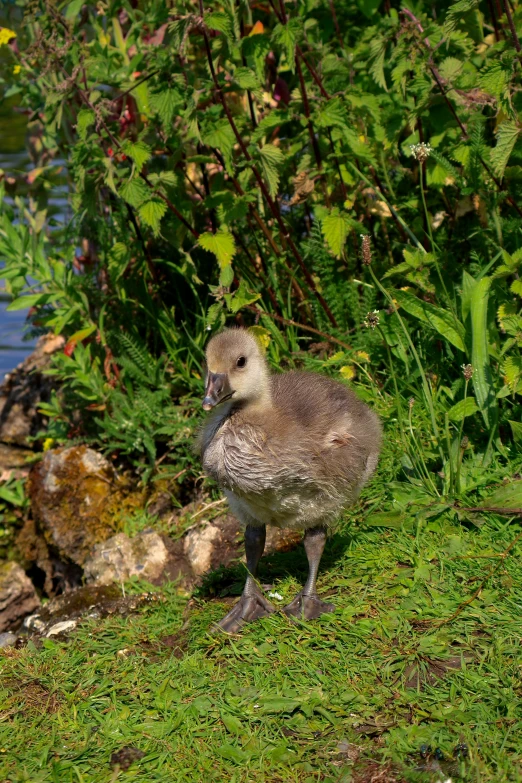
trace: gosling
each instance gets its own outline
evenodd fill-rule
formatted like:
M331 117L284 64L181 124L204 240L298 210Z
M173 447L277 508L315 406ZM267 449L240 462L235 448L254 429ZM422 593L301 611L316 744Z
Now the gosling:
M245 528L247 579L241 599L218 624L225 632L234 633L246 623L271 614L276 609L265 597L256 580L258 564L265 547L266 525L305 531L304 545L309 565L309 574L303 589L284 610L287 615L304 619L314 619L336 607L319 599L316 588L317 574L328 530L344 508L353 502L376 467L381 443L381 427L378 418L354 393L339 382L313 373L293 371L271 375L257 340L246 329L225 329L211 339L206 350L207 375L203 409L211 412L200 435L199 445L204 470L215 479L226 495L232 511Z

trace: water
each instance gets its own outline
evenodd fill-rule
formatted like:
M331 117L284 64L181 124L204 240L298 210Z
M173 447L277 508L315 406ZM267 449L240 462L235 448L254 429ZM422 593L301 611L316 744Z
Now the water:
M0 168L7 178L11 177L17 179L16 194L26 198L28 194L28 186L25 180L25 174L35 167L28 152L27 125L27 115L17 109L18 94L5 100L0 100ZM2 278L2 263L0 259L0 384L5 374L11 370L24 360L33 348L35 340L23 339L27 329L26 319L27 310L7 312L9 300L5 293L5 282ZM45 199L48 212L58 224L63 224L69 219L68 210L68 189L65 173L53 177L53 186ZM3 5L4 0L0 0L0 26L6 26L16 30L21 25L16 20L16 8L10 16ZM7 73L2 69L4 76L11 72L12 62L3 46L0 55L0 66L7 65ZM57 167L65 161L52 161ZM10 197L6 195L6 200L12 203ZM40 199L39 208L43 206Z
M1 294L5 287L0 268L0 383L5 373L17 366L31 351L34 341L23 341L27 311L7 312L9 299ZM25 149L25 117L15 114L13 105L0 108L0 167L5 173L6 177L16 177L21 172L30 168L30 161Z

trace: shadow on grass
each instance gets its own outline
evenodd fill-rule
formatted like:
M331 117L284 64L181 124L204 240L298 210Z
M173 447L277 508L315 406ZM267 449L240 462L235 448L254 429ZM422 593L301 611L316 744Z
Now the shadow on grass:
M258 574L258 579L261 584L271 584L275 581L284 579L291 576L299 582L304 583L308 574L308 563L302 542L292 551L270 553L261 559ZM202 584L193 592L196 598L204 599L240 595L243 589L246 573L246 568L244 564L239 562L228 567L222 566L204 575ZM337 563L342 560L347 549L356 537L346 533L336 532L328 539L320 566L320 575L336 567Z

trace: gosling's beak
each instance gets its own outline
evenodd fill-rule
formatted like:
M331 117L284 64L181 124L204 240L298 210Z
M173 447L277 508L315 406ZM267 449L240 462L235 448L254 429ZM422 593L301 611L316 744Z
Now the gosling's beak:
M231 397L234 392L231 390L227 373L212 373L208 372L205 396L202 402L203 409L207 411L210 410L218 404Z

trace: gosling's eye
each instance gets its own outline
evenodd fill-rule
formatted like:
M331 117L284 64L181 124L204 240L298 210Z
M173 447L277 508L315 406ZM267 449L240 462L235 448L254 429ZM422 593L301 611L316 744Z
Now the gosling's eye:
M239 357L236 363L236 366L241 368L245 366L247 361L246 357L242 356L240 357Z

